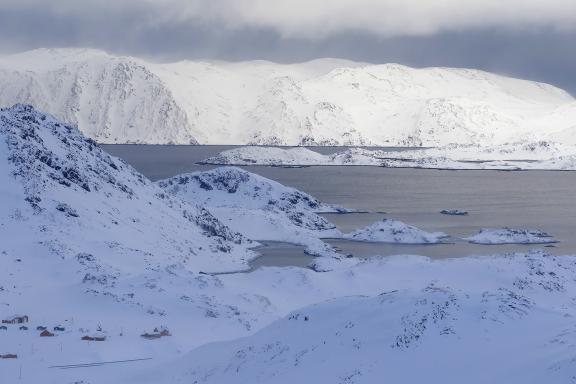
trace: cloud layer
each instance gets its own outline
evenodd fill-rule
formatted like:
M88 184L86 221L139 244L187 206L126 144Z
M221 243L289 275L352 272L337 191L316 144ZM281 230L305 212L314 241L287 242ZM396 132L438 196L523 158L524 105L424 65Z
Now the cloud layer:
M573 75L576 59L573 43L576 39L576 0L289 0L0 0L0 53L14 52L43 47L86 47L103 49L113 53L140 56L162 60L193 59L212 59L235 60L264 59L283 62L303 61L320 57L337 57L378 63L397 62L414 66L454 66L473 67L553 83L576 93L576 79Z
M132 15L138 22L139 28L157 28L166 24L176 23L217 24L222 28L236 29L251 28L265 28L278 32L281 36L314 39L324 38L347 31L364 32L386 37L395 36L429 35L440 32L492 27L503 28L522 28L545 27L556 29L574 29L576 25L576 1L572 0L351 0L140 0L50 0L3 0L0 9L41 9L48 15L64 16L87 19L128 17Z
M558 29L573 28L576 24L576 1L572 0L384 0L298 0L282 1L260 0L202 0L190 1L168 0L164 2L174 10L179 9L179 20L197 20L222 22L231 27L236 28L255 26L274 29L284 36L316 39L347 31L363 31L382 36L427 35L445 31L491 27L514 28L537 27L545 26Z

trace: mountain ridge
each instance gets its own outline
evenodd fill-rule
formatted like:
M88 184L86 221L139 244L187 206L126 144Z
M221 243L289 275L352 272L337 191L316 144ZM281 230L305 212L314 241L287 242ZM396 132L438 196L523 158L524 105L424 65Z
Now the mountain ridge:
M90 137L102 143L312 145L438 146L450 144L482 144L488 146L526 139L560 141L571 140L576 124L570 117L576 115L576 101L569 93L551 85L508 77L480 70L442 67L414 68L398 64L368 64L339 59L320 59L294 64L279 64L267 61L226 62L185 60L172 63L155 63L128 56L114 56L103 51L87 49L41 49L0 58L0 105L11 105L19 102L32 104L79 128Z

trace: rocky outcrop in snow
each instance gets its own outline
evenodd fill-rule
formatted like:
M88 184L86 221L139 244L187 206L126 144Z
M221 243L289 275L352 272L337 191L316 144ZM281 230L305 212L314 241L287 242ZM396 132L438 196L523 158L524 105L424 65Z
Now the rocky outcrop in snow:
M475 235L463 239L472 243L483 244L540 244L555 243L557 242L552 236L545 232L533 229L515 229L506 227L504 228L483 228Z
M505 77L477 70L444 68L417 69L395 64L374 65L333 59L322 59L300 64L278 64L261 61L234 63L185 61L174 63L151 63L140 59L114 56L98 51L83 49L43 49L0 58L0 105L11 105L17 102L32 103L71 124L77 124L85 134L101 142L189 143L196 140L203 144L318 145L444 146L450 143L492 145L514 141L521 137L531 141L547 140L574 144L576 102L568 93L549 85Z
M333 224L317 214L324 212L347 212L344 208L322 203L310 195L241 169L232 167L223 167L207 171L180 175L156 183L170 194L186 201L194 202L206 207L219 219L232 229L252 239L282 241L306 245L309 252L316 255L333 253L329 246L318 239L322 237L340 237L341 233Z
M466 211L455 209L447 209L440 211L441 214L451 216L467 216L469 213Z
M414 244L432 244L441 242L447 235L441 232L430 233L396 220L390 219L383 219L382 221L376 222L364 228L359 229L343 236L345 238L350 240L374 242Z

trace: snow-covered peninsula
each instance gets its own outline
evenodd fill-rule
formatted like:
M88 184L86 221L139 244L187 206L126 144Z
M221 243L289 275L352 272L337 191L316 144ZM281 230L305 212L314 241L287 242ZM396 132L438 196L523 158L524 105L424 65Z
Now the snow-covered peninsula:
M232 165L302 166L375 166L395 168L427 168L431 169L492 170L576 170L576 146L542 141L538 142L523 142L509 143L491 147L476 145L460 145L454 144L435 148L395 150L355 148L342 149L331 154L324 155L307 148L286 148L251 146L237 148L224 151L217 155L201 161L205 164Z

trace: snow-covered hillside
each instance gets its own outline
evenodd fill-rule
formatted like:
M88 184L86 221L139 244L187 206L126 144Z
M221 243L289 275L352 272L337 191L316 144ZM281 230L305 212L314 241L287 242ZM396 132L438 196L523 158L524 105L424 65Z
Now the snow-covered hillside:
M158 185L171 194L185 201L195 202L209 209L215 216L232 229L252 239L282 241L305 245L309 253L326 255L333 253L329 246L318 239L324 237L341 237L342 235L333 224L316 214L326 212L346 212L346 209L323 203L309 195L271 180L235 167L222 167L213 170L180 175L166 180L159 181Z
M164 181L163 189L82 136L79 131L25 105L0 110L0 320L23 314L27 322L0 327L0 355L15 359L0 359L0 383L36 384L89 383L140 383L316 382L371 383L385 377L395 382L443 381L450 384L463 382L566 383L574 378L575 256L552 257L540 252L434 261L418 256L375 257L366 259L315 257L315 268L261 268L249 273L213 274L200 273L243 268L254 254L247 248L254 244L222 223L205 209L172 194L203 204L231 208L252 202L254 211L276 199L272 212L279 216L302 211L302 224L315 226L312 211L334 210L307 195L237 169L226 168ZM52 336L41 337L44 326Z
M281 383L314 382L366 384L387 381L398 383L494 383L498 382L532 384L545 383L564 384L574 380L575 362L574 327L575 257L554 257L536 252L492 257L473 257L432 261L426 258L402 256L367 260L344 270L289 279L289 283L300 282L290 288L294 297L321 298L328 290L335 299L297 310L250 337L223 343L209 344L168 365L162 365L136 376L133 382L160 383ZM283 273L285 280L294 271ZM280 292L283 285L274 288Z
M107 155L92 140L86 139L74 128L59 122L50 116L34 110L31 106L18 105L0 111L1 157L2 171L0 175L3 194L1 225L4 233L8 234L2 245L7 253L12 247L20 253L23 246L42 246L45 250L65 259L84 253L94 254L95 261L133 273L151 267L181 263L189 266L191 271L245 267L252 254L245 249L251 242L223 225L206 210L192 203L186 204L172 197L120 160Z
M189 143L196 140L203 144L364 145L437 146L453 143L492 145L521 140L550 140L576 144L576 101L568 93L549 85L510 78L476 70L443 68L415 69L395 64L374 65L333 59L323 59L297 64L278 64L260 61L234 63L189 61L170 63L152 63L136 58L113 56L100 51L71 49L43 49L0 58L0 105L11 105L16 102L31 103L79 127L84 133L100 142Z
M251 316L233 306L240 300L232 293L233 299L215 298L205 290L220 282L200 272L222 272L248 268L248 261L257 255L248 249L256 244L227 227L203 208L171 196L122 161L105 153L92 140L84 138L78 130L28 106L18 105L0 111L0 316L2 320L18 314L26 315L29 320L21 330L17 324L0 330L0 354L17 354L16 364L2 361L0 367L0 382L14 382L19 377L18 368L23 366L22 383L82 382L86 376L79 372L65 373L47 366L74 361L98 361L151 356L164 358L207 341L244 334L252 328ZM180 337L163 339L151 344L140 335L165 326ZM47 327L51 332L55 326L64 328L52 337L42 338L37 327ZM94 346L80 338L102 335L107 339ZM246 303L253 306L251 297Z

